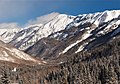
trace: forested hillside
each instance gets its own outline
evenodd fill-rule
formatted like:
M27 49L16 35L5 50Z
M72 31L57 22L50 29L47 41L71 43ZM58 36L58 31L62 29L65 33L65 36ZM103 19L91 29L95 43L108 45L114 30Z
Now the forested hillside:
M51 65L39 66L35 65L37 66L22 65L16 66L18 65L13 64L13 67L10 66L8 62L7 66L5 63L1 63L0 74L0 83L3 84L9 84L13 83L22 84L119 84L120 82L120 36L115 37L117 38L112 39L107 43L103 45L97 47L88 51L84 51L73 55L74 56L67 56L66 55L67 59L65 63ZM62 61L62 58L61 59Z

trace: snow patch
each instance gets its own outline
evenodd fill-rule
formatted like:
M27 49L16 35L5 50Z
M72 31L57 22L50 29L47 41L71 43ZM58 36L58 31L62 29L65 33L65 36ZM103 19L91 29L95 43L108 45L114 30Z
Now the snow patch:
M16 66L12 71L12 72L16 72L17 70Z
M74 43L70 45L66 48L63 50L62 54L66 53L66 52L72 48L72 47L76 45L82 41L86 39L90 36L91 36L90 32L92 31L88 31L84 34L83 34L82 38L79 40L78 40Z
M85 44L81 45L75 53L77 53L83 50L84 48L88 43L83 43Z

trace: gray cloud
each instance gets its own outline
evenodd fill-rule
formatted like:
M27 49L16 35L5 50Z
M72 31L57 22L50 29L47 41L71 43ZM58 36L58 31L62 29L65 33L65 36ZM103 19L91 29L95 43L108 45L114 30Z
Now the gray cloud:
M16 28L20 28L18 25L18 23L1 23L0 25L0 29L9 29L7 28L11 29Z

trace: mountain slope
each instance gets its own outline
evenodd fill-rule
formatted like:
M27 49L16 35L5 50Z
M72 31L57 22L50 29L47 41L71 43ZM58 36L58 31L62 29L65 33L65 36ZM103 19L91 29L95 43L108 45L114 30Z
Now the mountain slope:
M10 39L11 41L15 35L20 29L21 28L5 28L7 29L3 28L5 29L0 29L0 40L4 41L5 43L9 43Z
M93 50L85 51L72 55L69 55L68 59L67 57L67 62L63 63L59 65L58 69L54 70L51 71L53 72L47 73L46 72L47 76L41 78L41 84L46 82L50 84L60 83L71 84L119 84L120 82L120 53L119 48L120 50L120 36L118 36L114 39L112 39L106 43L98 47L91 49ZM47 68L47 69L51 70L48 68Z
M1 41L0 42L0 60L3 61L10 62L18 64L23 64L27 65L32 64L44 64L44 62L43 62L39 60L39 61L33 58L27 54L24 53L24 52L17 50L17 49L10 46L6 44Z
M53 13L45 16L43 16L38 19L43 20L38 24L34 24L40 22L38 21L34 23L35 22L30 23L33 24L29 26L21 29L18 31L17 32L14 36L3 36L1 35L3 38L8 39L7 41L3 39L4 42L14 45L15 47L21 50L25 50L26 49L35 43L40 39L44 37L46 37L51 34L58 31L65 29L66 25L72 21L74 17L72 16L67 15L63 14ZM9 39L9 37L11 38L13 39ZM49 19L46 19L47 18Z
M18 67L17 66L16 71L11 71L15 68L7 67L2 67L0 63L0 67L1 66L0 70L1 80L3 79L10 82L11 83L15 83L34 84L120 84L120 35L119 35L114 39L109 40L107 43L106 43L102 45L92 49L93 50L79 52L79 53L68 55L67 58L66 62L58 64L56 63L53 64L48 66L35 66L31 67L27 66ZM61 59L61 58L56 59L59 60ZM62 58L63 59L66 59L64 58L66 57ZM0 81L0 82L1 83L3 81ZM3 75L6 74L5 76ZM4 70L6 71L3 71ZM9 75L10 74L12 75Z
M55 59L60 56L65 55L69 55L74 54L80 52L84 50L89 50L93 48L101 45L105 43L116 36L120 31L120 12L119 10L117 11L108 11L92 14L86 14L80 15L75 18L74 19L71 23L67 25L65 29L57 32L53 33L46 38L43 38L38 41L32 46L28 48L25 52L35 57L40 57L41 59L45 59L49 60L51 59Z

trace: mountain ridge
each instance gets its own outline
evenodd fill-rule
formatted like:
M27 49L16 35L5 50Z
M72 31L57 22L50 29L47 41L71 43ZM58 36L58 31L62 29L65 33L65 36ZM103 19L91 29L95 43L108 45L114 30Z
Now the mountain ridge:
M120 32L119 29L120 25L119 11L116 13L115 17L114 17L111 19L109 21L104 19L102 23L96 24L96 20L94 21L89 20L89 17L87 20L83 20L83 18L82 17L78 17L74 19L71 23L67 25L65 29L57 32L53 33L47 37L41 39L32 46L28 48L25 52L35 57L39 57L43 59L53 59L54 57L58 57L65 54L68 55L75 53L81 52L83 50L87 50L91 49L91 48L96 46L101 45L106 42L110 39L114 37ZM90 20L92 16L94 18L96 15L93 14L90 18ZM103 15L105 15L103 14L107 12L106 11L102 14ZM108 12L112 12L111 11L108 11ZM112 11L113 12L115 12L116 11ZM84 18L86 17L84 16L83 16ZM90 15L86 16L87 17ZM101 15L100 18L102 17ZM102 40L105 39L107 40ZM77 19L77 23L76 21Z
M46 21L47 23L42 23L42 22L40 22L33 25L30 25L31 26L26 27L19 30L16 30L16 32L18 33L18 31L20 32L21 31L25 30L25 29L29 29L29 28L36 28L37 29L36 27L41 27L45 25L45 28L43 28L43 30L40 31L46 32L46 30L44 31L45 28L47 28L47 27L50 28L48 29L49 30L47 33L50 31L51 31L51 30L49 30L49 29L52 29L52 32L49 35L55 32L60 31L60 30L64 30L65 28L69 28L69 26L76 26L82 23L83 24L87 22L91 22L92 23L94 22L94 24L96 24L98 26L98 24L101 24L99 23L101 21L100 18L102 18L104 20L105 17L104 16L106 16L107 17L107 13L109 17L107 19L105 19L106 21L102 21L105 22L111 19L111 18L116 18L118 15L119 14L120 10L112 10L112 11L107 11L107 10L103 12L97 12L97 13L81 14L77 16L72 16L72 15L65 15L65 14L60 14L55 12L55 13L52 13L44 16L42 16L40 18L43 18L44 21L44 17L46 19L48 16L50 19L48 21ZM57 20L56 21L52 21L53 19L58 19L59 20L60 17L61 19L63 18L66 19L67 22L67 19L69 20L68 18L73 18L71 20L74 20L74 21L71 21L70 22L68 21L68 23L66 23L64 22L64 24L60 22L58 22L58 25L56 23L54 24L54 22L57 22ZM3 36L4 35L4 33L1 34L2 37L5 38L5 36L6 36L7 39L7 35ZM53 31L52 26L57 28L54 28L55 29L55 31ZM77 22L78 20L81 19L81 23ZM82 19L87 19L86 21L82 21ZM6 43L8 43L11 42L11 40L8 42L6 41ZM100 17L98 18L99 20L97 20L98 15ZM43 37L47 37L47 35L46 36L40 37L43 38ZM62 26L65 26L63 28L61 28ZM52 22L49 23L49 21L52 21ZM58 27L58 25L60 26L61 25L61 27ZM93 18L93 19L89 19L89 18ZM23 37L22 39L26 37ZM51 27L50 25L52 25ZM5 40L3 40L5 42ZM44 25L41 25L44 24ZM9 40L9 37L8 40ZM67 18L67 17L69 17ZM34 23L34 21L33 22ZM66 25L68 25L66 26ZM113 16L112 16L113 15ZM111 17L112 16L112 17ZM39 18L38 18L39 19ZM88 19L87 19L88 18ZM90 21L91 20L91 21ZM45 25L46 24L46 25ZM55 26L56 25L56 26ZM39 28L40 29L40 28ZM4 31L3 31L4 32ZM2 35L3 34L3 35ZM14 35L15 36L15 35ZM13 37L12 37L13 38Z
M95 13L83 14L77 16L73 16L69 15L55 13L55 17L53 12L53 17L54 18L50 17L50 21L47 20L48 22L44 24L39 24L31 25L18 31L19 32L15 33L11 40L7 39L9 40L9 44L14 46L19 49L22 50L31 55L34 57L40 57L40 59L44 59L58 57L61 55L69 53L77 53L82 51L83 50L88 50L95 46L96 46L108 41L99 41L103 39L108 39L112 38L117 34L119 33L120 15L120 10L112 10L110 11L99 12ZM47 15L44 17L48 17L50 15L48 13L48 16Z

